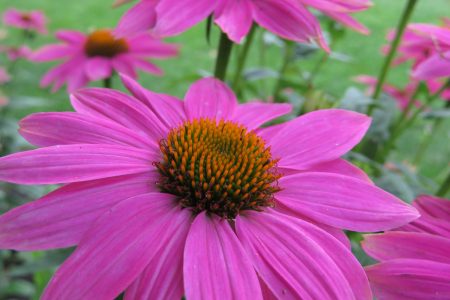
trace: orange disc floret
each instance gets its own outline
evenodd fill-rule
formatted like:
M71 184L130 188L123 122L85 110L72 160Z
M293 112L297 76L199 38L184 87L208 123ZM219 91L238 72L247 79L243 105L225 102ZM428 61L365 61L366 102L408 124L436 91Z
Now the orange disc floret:
M224 218L233 219L243 210L260 210L264 207L273 206L273 194L280 190L276 182L281 176L277 171L276 166L277 160L272 159L270 148L266 146L263 140L253 132L249 132L245 127L230 121L218 121L211 119L199 119L186 122L182 125L171 130L166 139L160 142L160 147L163 157L162 163L157 161L156 165L161 175L159 185L163 192L171 193L177 196L181 205L192 209L195 214L204 211L216 214Z
M89 35L86 41L85 46L85 51L86 55L90 57L97 56L109 57L113 57L119 54L124 53L128 51L128 45L125 39L122 38L118 39L115 38L110 30L105 29L95 31Z

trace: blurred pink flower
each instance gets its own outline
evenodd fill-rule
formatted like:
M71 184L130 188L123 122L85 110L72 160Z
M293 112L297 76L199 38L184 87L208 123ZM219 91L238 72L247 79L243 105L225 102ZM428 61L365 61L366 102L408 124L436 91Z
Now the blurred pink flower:
M393 231L382 234L366 235L363 243L363 247L367 254L381 262L365 268L376 298L381 300L388 299L450 299L450 200L431 196L421 196L412 203L422 215L419 219L399 229L404 231Z
M21 11L14 9L9 9L4 12L3 19L4 24L10 26L19 28L44 34L47 33L46 24L46 19L44 13L41 11L33 11L27 12Z
M4 107L4 106L8 105L9 101L8 97L2 93L0 91L0 107Z
M411 80L405 87L406 88L401 89L389 84L384 84L383 88L383 92L393 98L396 102L399 108L402 110L406 109L410 100L414 95L419 82ZM360 75L355 78L355 81L364 84L368 86L367 92L368 96L373 94L377 83L377 78L371 76L365 75ZM419 106L421 102L413 100L415 104L415 106Z
M147 60L151 58L166 58L176 56L178 52L176 45L166 44L147 33L143 33L118 39L114 37L109 29L101 29L87 35L81 32L64 30L57 32L56 36L62 43L45 46L34 53L30 59L39 62L58 60L64 60L64 62L50 70L41 80L41 86L53 85L52 91L58 90L65 82L70 92L86 85L90 81L105 79L111 77L114 71L122 73L134 78L137 76L136 68L157 75L162 75L162 70Z
M0 66L0 84L3 84L9 82L11 78L7 71L6 70L6 69Z
M7 56L9 60L13 61L21 58L28 59L32 53L32 50L27 46L14 47L12 46L0 46L0 53L6 53Z
M340 158L360 141L369 127L370 118L355 112L335 109L315 111L283 124L261 128L267 122L290 112L291 105L254 102L239 105L234 94L224 83L212 78L201 79L190 87L183 101L169 95L148 91L126 75L121 78L133 97L115 90L94 88L80 90L71 96L75 112L37 113L20 121L20 132L24 138L40 148L0 158L0 180L21 184L65 184L60 188L38 200L12 210L0 217L0 249L35 250L77 246L76 250L57 271L41 299L113 299L125 290L125 299L180 299L183 294L189 299L274 299L373 299L362 268L350 250L350 243L341 229L357 231L378 231L398 227L418 217L416 210L373 184L362 171Z
M166 36L177 35L212 15L216 24L224 31L233 42L240 43L250 30L253 22L284 38L300 42L310 42L312 39L328 51L328 47L323 38L318 19L305 7L309 6L321 11L332 18L354 29L364 33L368 33L367 29L352 18L349 14L367 9L372 3L367 0L356 0L352 1L334 0L226 0L219 1L202 0L142 0L124 15L116 32L121 35L151 28L157 35Z

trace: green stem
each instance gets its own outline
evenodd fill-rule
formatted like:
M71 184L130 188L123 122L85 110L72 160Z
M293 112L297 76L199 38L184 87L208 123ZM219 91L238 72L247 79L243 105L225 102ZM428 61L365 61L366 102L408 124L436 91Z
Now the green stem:
M239 93L241 87L242 79L242 75L248 55L250 47L253 41L257 26L253 25L250 30L250 31L247 36L241 52L238 58L238 62L236 72L233 79L232 86L235 92Z
M106 77L103 81L103 84L104 88L111 88L112 86L112 76L111 76L107 78Z
M442 184L436 194L439 197L443 197L447 194L450 189L450 172L447 177Z
M385 80L386 80L389 69L394 58L399 45L407 24L414 10L416 4L419 0L409 0L405 8L401 19L397 27L396 31L396 35L391 45L390 50L385 60L377 80L377 84L373 95L373 99L376 100L380 97ZM376 104L372 103L369 107L367 114L370 115L372 114Z
M214 76L217 78L223 81L225 80L228 66L231 54L231 52L233 44L226 34L226 33L222 32L220 38L218 49L218 53L217 55Z
M407 120L404 124L400 124L396 128L392 133L390 137L385 146L381 149L382 151L377 153L375 160L380 163L384 163L388 155L395 145L397 139L401 136L403 132L413 124L419 115L423 112L425 108L431 104L437 99L438 99L442 92L447 89L450 85L450 79L434 94L428 97L427 102L417 109L411 118Z
M427 151L432 141L433 136L432 132L435 132L439 130L443 123L442 124L442 119L438 119L432 124L431 129L431 133L428 133L423 140L420 145L413 160L413 165L418 165L420 162L423 156Z
M273 94L273 98L274 102L280 102L279 99L283 84L282 84L284 76L291 62L294 49L295 49L295 44L289 41L285 41L285 53L282 64L279 70L278 74L278 78Z

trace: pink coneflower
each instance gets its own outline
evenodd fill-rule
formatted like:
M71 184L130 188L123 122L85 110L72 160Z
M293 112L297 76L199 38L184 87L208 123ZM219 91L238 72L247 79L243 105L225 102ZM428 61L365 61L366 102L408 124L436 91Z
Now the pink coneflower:
M44 13L41 11L35 11L25 12L14 9L9 9L4 12L3 19L4 24L10 26L19 28L44 34L47 33L46 24L46 19Z
M17 208L0 217L0 248L27 250L58 248L78 245L76 250L55 274L45 291L42 299L112 299L125 290L125 299L179 299L184 294L189 299L263 299L274 295L279 298L352 299L372 299L368 283L361 266L351 253L349 243L341 230L376 231L398 227L418 217L416 210L371 183L363 172L340 158L361 140L371 120L360 113L335 109L313 112L281 125L261 128L262 124L290 112L291 105L254 102L239 105L233 92L222 82L209 78L198 81L188 91L183 102L174 97L145 90L129 77L123 76L123 80L133 97L114 90L94 88L81 90L73 95L72 104L77 112L37 113L20 121L20 133L39 149L17 153L0 159L0 180L22 184L65 184L64 186L36 201Z
M5 53L10 61L12 61L23 58L28 59L32 53L32 50L27 46L21 46L17 47L11 46L0 46L0 53Z
M57 32L56 36L62 43L45 46L32 55L31 59L40 62L64 59L63 63L50 70L41 80L41 86L45 87L53 83L53 91L57 90L66 82L70 92L84 86L89 82L112 77L114 71L122 73L134 78L137 77L137 69L157 75L162 75L163 71L147 59L152 58L165 58L177 55L177 49L174 45L166 44L146 33L118 39L114 37L109 29L101 29L87 35L81 32L64 30Z
M5 68L1 67L0 68L0 84L3 84L8 82L12 79L11 78L9 74L6 70Z
M322 35L319 23L315 16L307 10L307 6L317 9L334 19L365 34L368 30L352 18L349 14L367 9L372 4L367 0L346 1L338 0L300 0L296 1L288 0L244 0L240 1L230 0L217 1L205 0L183 0L179 1L167 0L142 0L124 15L117 30L118 34L125 34L139 30L146 30L152 28L155 33L162 36L171 36L181 33L201 21L212 15L216 24L225 32L232 41L239 43L248 34L253 22L286 39L302 42L307 42L314 40L326 49L328 49Z
M408 106L409 103L414 95L416 90L418 86L418 81L411 81L404 87L406 88L401 89L392 85L388 84L383 84L383 92L390 96L394 100L395 100L398 106L401 110L405 110ZM364 84L368 86L367 93L368 95L372 95L375 89L377 82L377 78L371 76L365 75L360 75L355 78L355 81ZM420 102L413 100L415 106L419 106Z
M417 220L401 229L411 230L416 232L393 231L384 234L366 235L363 244L364 250L371 256L381 262L366 268L366 272L369 278L372 289L377 299L383 300L388 299L450 299L450 200L442 199L431 196L420 196L413 204L423 215Z

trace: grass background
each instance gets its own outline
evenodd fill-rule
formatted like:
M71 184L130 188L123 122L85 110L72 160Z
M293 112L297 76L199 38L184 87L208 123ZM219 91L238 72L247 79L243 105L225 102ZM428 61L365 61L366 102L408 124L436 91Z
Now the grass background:
M331 59L326 63L316 79L316 86L328 92L339 99L350 85L355 85L351 78L360 74L378 75L383 58L380 54L380 48L385 42L384 38L388 30L396 26L407 0L374 0L374 6L365 12L360 13L356 16L371 30L371 35L365 36L348 30L342 40L332 50L351 56L352 60L348 64ZM182 45L180 56L176 58L157 62L165 71L165 77L156 77L146 74L141 74L140 82L146 87L155 91L182 96L191 82L205 73L212 72L216 51L218 32L214 29L210 45L205 38L205 24L201 23L178 37L169 38L168 41ZM130 5L111 10L112 0L45 1L39 0L0 0L0 12L12 6L23 10L40 9L49 17L49 35L39 37L30 45L35 48L47 43L55 41L52 34L59 29L72 29L87 31L97 28L114 27L122 14ZM10 96L29 96L45 99L45 105L31 109L16 109L14 113L18 119L34 111L71 110L67 93L63 90L51 95L47 89L38 88L38 80L54 63L34 64L22 61L16 65L14 74L18 79L7 86L6 91ZM431 149L418 167L420 174L441 181L448 166L448 158L450 153L448 120L432 141ZM419 1L411 22L438 23L450 6L450 0L434 0L432 1ZM399 150L393 154L393 160L406 161L410 160L423 137L430 122L419 122L409 133L403 136L399 144ZM408 66L406 65L391 70L388 79L390 83L401 85L408 81ZM267 49L267 66L277 70L282 62L282 50L272 46ZM0 43L5 44L18 44L22 38L18 30L8 29L8 34ZM322 54L318 53L309 60L297 62L302 70L311 70ZM254 44L252 50L254 55L250 55L249 67L257 65L258 44ZM114 87L121 88L116 78ZM272 80L268 85L275 84Z

